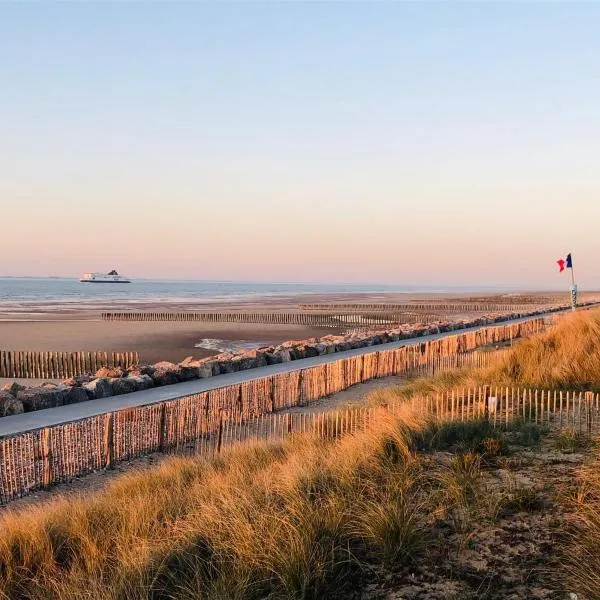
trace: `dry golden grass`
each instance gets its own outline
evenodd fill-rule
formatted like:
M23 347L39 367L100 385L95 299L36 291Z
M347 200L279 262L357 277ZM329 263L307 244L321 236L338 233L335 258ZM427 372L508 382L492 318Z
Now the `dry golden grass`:
M458 387L468 388L491 383L500 386L514 386L575 391L600 391L600 310L591 310L572 314L562 317L555 326L547 332L520 341L500 364L479 368L464 368L441 373L433 377L415 379L405 385L379 390L370 395L370 401L375 404L383 404L417 394L425 394L443 391Z
M356 584L367 564L408 565L420 558L440 520L452 522L455 531L468 533L471 524L500 513L502 503L480 485L484 461L504 453L503 436L486 422L434 424L407 408L396 416L380 408L372 428L363 433L330 441L302 435L281 443L259 443L237 448L214 460L171 458L159 467L121 477L101 492L86 497L63 499L0 515L0 599L93 600L180 600L199 597L211 600L297 599L342 597ZM600 371L600 315L596 312L565 319L554 331L518 345L506 363L488 371L451 373L413 387L412 392L466 380L510 382L517 384L580 387L578 376L587 388ZM589 534L578 551L596 569L571 569L582 589L597 589L600 551L600 476L588 484L598 501L580 514ZM449 464L436 464L419 452L451 448L458 452ZM513 501L519 508L532 500L521 493ZM524 439L539 439L526 426L519 435Z
M16 512L7 511L0 519L0 595L4 598L91 598L293 598L323 597L330 590L350 585L363 560L376 558L385 562L410 561L424 547L429 511L423 509L429 479L422 471L422 464L411 452L413 432L425 431L429 425L410 412L395 417L381 409L376 425L368 432L331 442L303 436L281 444L260 444L235 450L215 461L173 458L155 469L123 476L102 492L86 498L61 500Z
M497 509L480 487L481 455L477 452L494 433L486 421L441 424L427 421L407 408L397 416L380 408L375 425L366 432L329 441L303 435L277 444L260 443L238 448L213 461L173 458L157 468L125 475L100 492L83 498L58 500L18 511L7 511L0 516L0 597L9 600L46 598L51 600L92 599L250 599L267 598L293 599L341 597L357 585L365 566L375 564L396 568L414 563L432 540L436 524L445 519L454 522L457 530ZM449 465L437 464L417 449L458 449L458 455Z
M567 589L575 591L580 599L593 600L600 600L600 455L596 455L595 460L580 470L580 476L574 496L569 507L571 526L566 535L566 543L562 544L561 557L564 567L563 571L556 576L567 581Z

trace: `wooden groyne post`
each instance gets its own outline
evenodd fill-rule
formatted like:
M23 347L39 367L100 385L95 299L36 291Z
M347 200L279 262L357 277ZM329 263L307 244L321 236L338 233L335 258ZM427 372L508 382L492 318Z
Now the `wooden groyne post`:
M126 369L139 363L139 354L135 352L83 352L20 351L16 350L0 350L0 377L7 378L24 378L57 379L92 373L103 367L119 367Z

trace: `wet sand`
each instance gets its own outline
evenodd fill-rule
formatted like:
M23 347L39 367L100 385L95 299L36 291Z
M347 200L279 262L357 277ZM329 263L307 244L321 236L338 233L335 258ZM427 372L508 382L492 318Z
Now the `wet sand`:
M258 297L233 302L215 301L125 301L72 303L0 303L0 349L36 351L138 351L142 362L153 363L162 360L177 362L188 356L201 358L218 353L219 344L208 344L212 349L194 347L204 339L225 340L231 342L243 342L267 345L290 340L298 340L342 332L331 328L318 328L300 325L277 325L230 323L176 322L106 322L99 319L102 310L121 311L139 310L154 311L218 311L241 310L253 312L298 310L301 303L321 303L386 302L395 303L420 301L463 300L493 296L499 303L517 299L514 294L493 294L461 293L457 294L415 293L335 293L331 294L304 294L286 297ZM555 293L530 293L526 296L548 301ZM464 316L454 313L453 318Z
M255 296L244 299L234 299L230 301L203 299L196 301L192 299L132 300L88 300L84 302L22 301L4 302L0 303L0 321L11 320L63 320L98 319L103 311L146 311L150 312L177 311L220 312L240 310L251 312L270 311L288 311L299 310L301 304L340 303L363 303L458 302L473 301L510 303L519 299L520 294L516 293L505 294L467 293L425 293L390 292L386 293L355 293L305 294L285 296ZM523 294L530 302L567 301L567 294L554 292L528 292Z
M0 322L0 347L5 350L52 351L138 351L143 362L152 363L162 360L177 362L190 355L200 358L215 354L219 351L194 347L204 339L217 339L235 342L241 340L267 345L293 339L302 339L336 333L333 329L256 324L216 323L110 322L96 321L55 320L44 322Z

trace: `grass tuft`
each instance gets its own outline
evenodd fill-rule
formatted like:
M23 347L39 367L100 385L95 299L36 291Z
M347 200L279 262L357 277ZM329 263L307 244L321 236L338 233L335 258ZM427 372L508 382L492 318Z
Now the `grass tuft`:
M575 429L571 427L564 427L555 438L555 443L558 450L567 453L577 453L590 447L591 443L589 436L580 433Z

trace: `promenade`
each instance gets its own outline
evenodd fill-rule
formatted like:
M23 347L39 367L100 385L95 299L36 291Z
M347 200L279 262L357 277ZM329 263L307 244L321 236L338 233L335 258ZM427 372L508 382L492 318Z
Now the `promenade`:
M302 359L226 374L174 384L107 398L94 400L0 418L0 437L11 436L33 430L66 423L115 411L143 406L216 389L278 374L287 373L325 364L361 355L415 345L470 331L477 331L491 325L484 325L457 329L453 331L406 339L394 342ZM550 313L543 313L533 316L521 317L501 322L498 326L509 325L556 314L563 311L555 311Z

